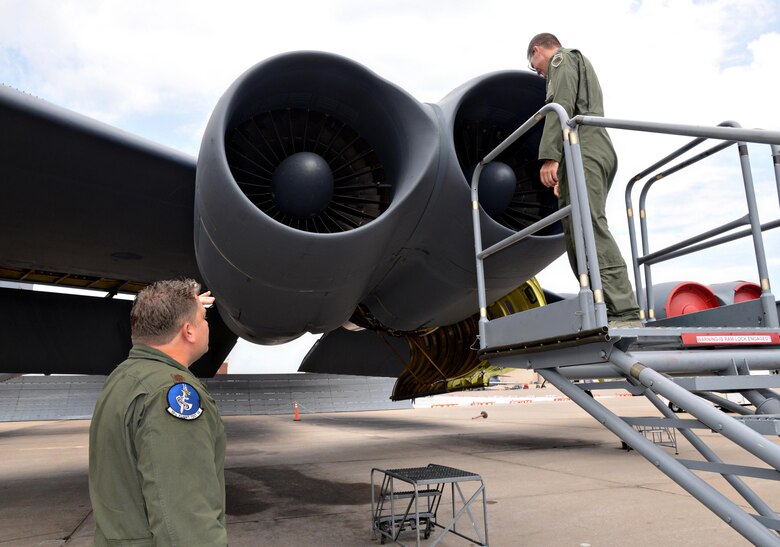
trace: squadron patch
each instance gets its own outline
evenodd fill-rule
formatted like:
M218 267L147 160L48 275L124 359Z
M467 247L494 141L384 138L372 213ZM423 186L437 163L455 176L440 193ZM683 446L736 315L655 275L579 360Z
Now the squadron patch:
M554 55L551 60L551 66L555 68L556 68L562 63L563 59L563 54L559 52Z
M201 406L200 396L193 386L187 383L177 383L168 390L167 396L168 408L166 409L168 413L177 418L185 420L192 420L196 419L202 414L203 410Z

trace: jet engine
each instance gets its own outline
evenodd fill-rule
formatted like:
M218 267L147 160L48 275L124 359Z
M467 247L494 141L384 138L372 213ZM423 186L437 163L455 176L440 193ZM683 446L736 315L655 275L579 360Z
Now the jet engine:
M304 52L279 56L258 64L239 78L223 96L213 113L203 138L196 175L195 212L195 248L199 269L207 285L215 292L222 317L234 332L251 341L266 344L286 342L305 332L326 333L349 321L381 330L407 332L459 322L476 311L475 273L468 179L477 162L543 104L544 83L530 73L502 72L477 78L451 93L438 105L423 104L354 61L326 53ZM490 245L553 211L557 207L551 192L539 183L537 156L539 134L531 134L506 151L482 176L481 187L484 245ZM505 295L542 269L564 251L560 234L531 237L488 264L487 284L493 300Z
M381 323L403 331L455 323L478 311L470 195L471 176L477 163L539 109L544 104L544 81L530 73L513 71L489 74L474 79L450 93L438 104L425 105L437 119L441 140L439 176L425 216L390 273L364 302ZM483 171L479 188L483 244L484 249L557 210L557 201L552 192L540 183L537 156L541 129L536 130L518 140ZM564 248L559 224L539 235L530 237L486 261L486 281L489 301L498 300L532 277L560 255Z
M195 219L195 249L202 276L218 297L218 306L230 328L248 340L265 344L287 342L305 332L324 333L346 322L369 290L379 282L419 223L435 183L438 138L435 121L404 91L348 59L324 53L296 53L273 58L251 68L233 84L216 106L203 138L196 176Z

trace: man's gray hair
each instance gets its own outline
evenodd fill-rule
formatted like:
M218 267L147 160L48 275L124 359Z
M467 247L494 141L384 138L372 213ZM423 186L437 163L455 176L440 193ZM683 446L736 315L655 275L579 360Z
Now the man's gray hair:
M549 33L540 33L533 37L529 43L527 50L527 59L530 59L533 53L533 48L536 46L540 46L549 49L556 49L562 46L557 37Z
M194 320L199 306L200 284L192 279L183 279L179 280L163 280L155 282L141 290L135 300L131 310L131 335L133 343L149 345L162 345L171 341L185 322Z

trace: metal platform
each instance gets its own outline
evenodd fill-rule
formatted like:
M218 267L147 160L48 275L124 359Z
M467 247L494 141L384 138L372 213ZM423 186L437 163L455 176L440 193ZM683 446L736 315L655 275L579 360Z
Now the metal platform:
M489 546L485 489L484 482L479 474L431 463L424 467L389 469L373 468L371 472L371 490L372 538L379 536L382 544L389 540L403 546L399 539L404 531L414 531L416 538L416 545L420 547L420 536L427 540L437 527L441 530L431 545L437 545L449 532L476 545ZM446 485L450 485L451 516L445 525L436 520ZM470 537L457 530L458 521L467 516L470 527L477 539ZM482 504L482 520L476 519L471 507L480 500ZM382 474L382 480L379 495L375 497L375 476ZM396 481L413 488L411 490L396 490ZM478 483L472 493L468 488L470 482ZM464 489L468 491L464 496Z
M570 121L559 104L546 105L479 163L472 178L472 204L480 316L479 354L496 366L533 369L755 545L780 545L780 516L753 490L757 481L780 481L780 396L775 388L780 387L780 326L777 303L771 291L762 233L780 226L780 221L760 222L746 142L770 144L780 202L780 131L744 130L729 122L717 127L685 126L578 116ZM692 141L630 180L625 195L635 283L644 326L640 328L609 328L608 323L578 137L579 126L586 125L697 137ZM483 251L482 247L478 194L479 177L484 167L549 113L559 116L571 205ZM650 254L644 202L650 187L658 181L736 143L748 213L734 221ZM570 215L580 289L575 298L493 320L488 320L484 276L485 260L548 225L554 216L556 220ZM761 295L757 299L681 316L662 319L656 318L651 265L745 237L752 238ZM661 416L619 418L590 395L592 389L619 387L648 398ZM694 430L703 428L716 432L743 450L750 465L724 463ZM755 512L751 514L696 474L718 473ZM631 194L634 184L648 177L640 199L640 224L643 255L639 255ZM708 139L725 141L660 173L656 171ZM677 433L702 455L702 460L677 459L666 450L679 447ZM751 404L748 408L728 400L725 393L738 393ZM686 412L691 417L679 418L672 409ZM723 409L738 413L736 417L726 414Z

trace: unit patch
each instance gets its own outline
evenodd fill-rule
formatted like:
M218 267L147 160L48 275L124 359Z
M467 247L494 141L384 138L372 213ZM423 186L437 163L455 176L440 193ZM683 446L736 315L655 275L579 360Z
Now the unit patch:
M187 383L177 383L168 390L167 396L168 408L166 409L168 413L177 418L185 420L192 420L196 419L202 414L203 410L201 406L200 396L193 386Z
M559 52L554 55L551 60L551 66L555 68L557 68L562 63L563 59L563 54Z

